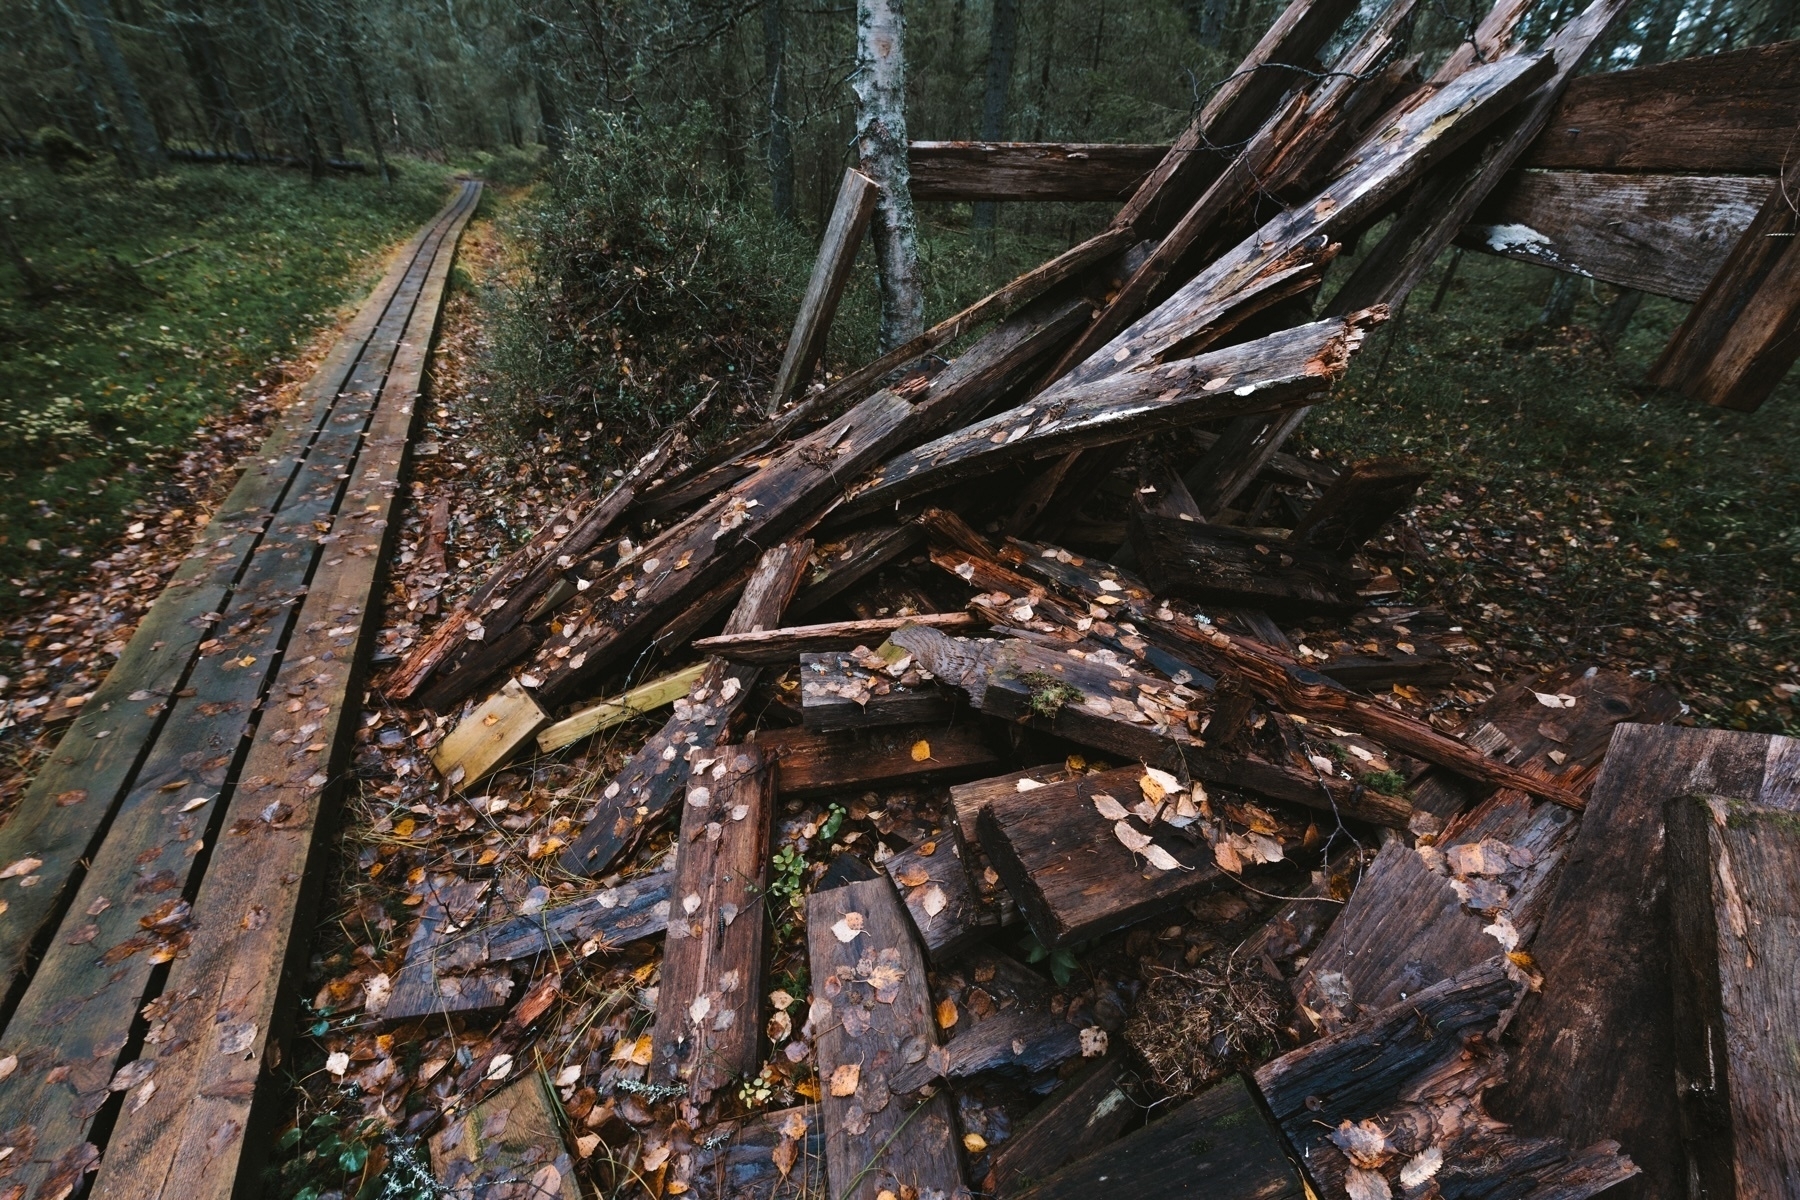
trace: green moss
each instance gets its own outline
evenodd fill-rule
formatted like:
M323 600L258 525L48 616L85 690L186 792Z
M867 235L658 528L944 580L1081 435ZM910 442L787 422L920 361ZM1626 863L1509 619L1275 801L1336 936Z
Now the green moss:
M1053 719L1065 704L1082 701L1084 694L1080 690L1051 674L1039 672L1031 672L1022 676L1022 681L1030 688L1029 707L1032 714L1047 719Z
M1361 783L1372 791L1391 796L1402 796L1405 790L1405 779L1398 771L1390 770L1366 772L1361 778Z

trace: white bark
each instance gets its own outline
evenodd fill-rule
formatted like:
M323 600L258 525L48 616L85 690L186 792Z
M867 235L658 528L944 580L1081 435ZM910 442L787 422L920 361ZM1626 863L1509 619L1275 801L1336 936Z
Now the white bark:
M854 87L857 98L857 128L860 169L881 187L871 227L877 256L881 298L880 345L884 352L913 338L923 331L923 301L917 247L916 221L910 192L905 109L904 0L857 0L858 51Z

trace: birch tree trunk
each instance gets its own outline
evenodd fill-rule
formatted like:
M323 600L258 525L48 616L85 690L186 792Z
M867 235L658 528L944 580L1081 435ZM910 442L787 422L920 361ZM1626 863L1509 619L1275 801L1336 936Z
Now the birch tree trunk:
M985 89L979 137L984 141L998 141L1004 137L1006 106L1017 42L1018 0L993 0ZM992 201L980 201L973 205L972 228L975 245L989 256L994 252L994 231L997 219L997 203Z
M780 220L790 223L794 221L794 167L785 60L786 38L784 0L763 0L765 77L768 101L767 153L772 211Z
M881 186L871 230L877 257L881 303L879 342L884 352L917 336L923 330L923 301L917 250L917 234L907 161L903 0L857 0L858 51L854 87L857 98L857 132L861 171Z

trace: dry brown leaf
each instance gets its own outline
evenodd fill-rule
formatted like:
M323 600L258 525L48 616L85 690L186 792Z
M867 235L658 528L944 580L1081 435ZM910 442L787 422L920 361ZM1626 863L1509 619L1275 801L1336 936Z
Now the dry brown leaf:
M832 1070L829 1080L828 1090L832 1096L841 1098L854 1095L860 1081L860 1065L856 1063L847 1063L839 1065Z

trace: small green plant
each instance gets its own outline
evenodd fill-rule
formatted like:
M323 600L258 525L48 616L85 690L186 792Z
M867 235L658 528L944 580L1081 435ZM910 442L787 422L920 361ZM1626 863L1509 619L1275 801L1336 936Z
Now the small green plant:
M1402 796L1405 790L1405 779L1399 772L1390 769L1379 771L1371 771L1361 776L1361 783L1370 790L1389 796Z
M1041 672L1032 672L1024 675L1022 679L1030 689L1029 708L1034 715L1047 719L1053 719L1064 705L1081 701L1085 696L1080 690L1050 674Z
M1047 948L1033 935L1027 935L1023 944L1023 952L1027 962L1033 964L1048 960L1049 969L1054 980L1060 986L1067 986L1072 980L1080 964L1072 949L1065 947L1053 951Z
M771 878L767 891L770 896L786 902L788 907L798 909L804 904L803 886L807 863L804 856L794 844L783 846L773 857L771 863Z
M846 811L841 805L834 803L829 806L826 819L821 823L819 830L819 840L821 844L828 844L836 837L847 815Z

